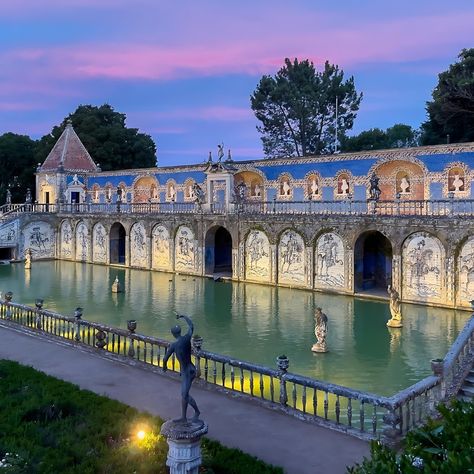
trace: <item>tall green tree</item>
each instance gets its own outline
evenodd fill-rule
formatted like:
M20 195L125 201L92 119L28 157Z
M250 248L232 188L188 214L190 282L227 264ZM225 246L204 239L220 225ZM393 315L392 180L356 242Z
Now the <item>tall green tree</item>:
M360 134L350 137L344 137L341 143L341 147L343 151L348 152L394 148L399 148L413 146L417 146L419 139L419 131L406 124L397 124L384 130L376 128L361 132Z
M26 189L29 187L34 197L34 187L35 183L34 174L36 168L35 149L36 142L26 136L9 132L0 136L0 162L2 169L2 173L0 173L0 203L4 204L6 197L7 189L10 189L12 197L12 202L16 203L25 202Z
M38 145L37 162L43 162L65 128L67 121L71 120L76 132L95 162L99 163L103 171L134 168L152 167L156 165L156 145L149 135L141 133L135 128L126 128L126 115L115 111L112 106L105 104L99 107L90 105L81 105L71 114L64 119L60 125L54 127L51 134L42 137Z
M308 60L299 61L286 58L285 64L274 77L265 75L261 79L251 98L251 105L256 117L262 124L256 127L262 135L264 154L269 157L284 156L303 156L334 151L335 118L336 112L336 98L338 98L338 137L343 137L346 131L352 128L362 97L356 90L353 77L344 80L344 71L326 61L322 72L316 71L313 63Z
M426 108L428 119L422 126L422 144L434 144L445 143L448 139L452 142L461 142L474 141L474 48L462 50L458 57L459 61L451 65L448 70L439 74L439 81L432 94L432 101L427 102Z

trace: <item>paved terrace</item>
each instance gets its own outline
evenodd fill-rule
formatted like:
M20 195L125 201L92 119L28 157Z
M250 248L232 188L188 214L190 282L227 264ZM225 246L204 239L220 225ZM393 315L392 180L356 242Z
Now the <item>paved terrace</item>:
M209 424L209 437L217 440L227 446L238 448L269 463L283 467L286 472L291 474L344 473L346 467L362 460L363 456L369 454L368 443L350 436L301 421L239 399L193 385L192 393L200 407L203 417ZM0 359L7 359L31 366L52 376L71 382L100 395L104 395L166 419L178 417L180 409L179 397L180 389L179 380L171 375L161 375L106 358L89 349L74 347L50 336L38 337L2 321L0 325Z

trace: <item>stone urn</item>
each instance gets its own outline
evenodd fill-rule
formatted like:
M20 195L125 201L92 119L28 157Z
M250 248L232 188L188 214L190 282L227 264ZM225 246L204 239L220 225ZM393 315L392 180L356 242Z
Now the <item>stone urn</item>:
M191 339L191 343L193 348L198 351L201 350L203 342L203 338L199 335L195 334L197 335L193 335Z
M282 371L287 371L289 367L289 360L287 356L285 355L279 355L276 359L278 369Z
M444 361L445 360L437 358L431 360L431 368L434 375L441 375L443 371Z
M132 333L134 333L137 327L137 321L135 320L127 320L127 329Z

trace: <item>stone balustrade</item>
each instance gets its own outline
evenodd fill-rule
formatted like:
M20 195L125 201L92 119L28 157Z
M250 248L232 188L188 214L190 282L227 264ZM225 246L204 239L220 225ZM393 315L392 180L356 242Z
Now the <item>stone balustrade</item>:
M287 365L280 364L280 368L270 368L232 358L193 347L194 358L200 383L212 385L218 389L252 399L272 408L364 439L381 439L388 443L395 443L410 430L426 421L438 403L454 393L453 384L466 365L471 364L474 354L474 315L467 323L443 361L441 373L426 378L391 397L381 396L294 374L287 371ZM62 338L73 344L85 345L113 356L156 369L163 366L163 357L169 345L168 341L135 333L134 326L129 331L81 319L76 310L76 316L66 316L43 309L40 305L35 308L9 301L0 301L0 319L19 324L39 334L48 334ZM173 355L167 363L174 372L179 372L178 362Z

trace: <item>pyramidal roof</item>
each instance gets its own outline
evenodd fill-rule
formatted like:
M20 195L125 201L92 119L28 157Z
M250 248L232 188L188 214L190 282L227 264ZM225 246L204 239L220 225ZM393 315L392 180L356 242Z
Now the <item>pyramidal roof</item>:
M49 154L41 167L41 171L52 170L56 170L62 165L65 171L74 172L93 172L99 170L88 152L74 130L70 121L68 121L65 129Z

